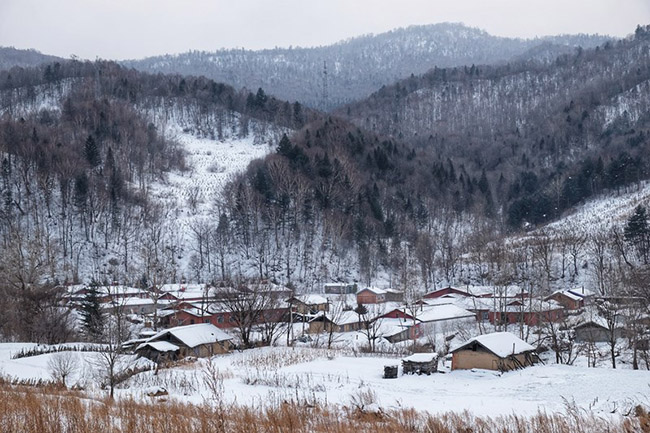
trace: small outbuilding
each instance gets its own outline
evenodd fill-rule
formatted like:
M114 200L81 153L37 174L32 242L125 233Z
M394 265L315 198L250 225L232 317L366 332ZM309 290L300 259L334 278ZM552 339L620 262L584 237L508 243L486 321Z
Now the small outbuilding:
M418 353L402 359L403 374L419 374L417 375L425 374L429 375L433 373L437 372L438 361L438 357L437 353Z
M509 332L499 332L478 336L471 339L452 350L452 370L477 368L502 371L503 372L530 366L539 361L535 348L531 345Z
M575 335L575 341L579 343L588 343L609 342L612 338L617 339L623 337L623 329L621 325L612 330L608 326L606 321L600 317L595 317L582 323L581 323L574 327Z

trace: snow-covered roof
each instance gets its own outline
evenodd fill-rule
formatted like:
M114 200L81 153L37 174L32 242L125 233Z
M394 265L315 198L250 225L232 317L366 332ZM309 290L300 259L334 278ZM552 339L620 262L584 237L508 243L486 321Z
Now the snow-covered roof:
M509 285L507 286L465 286L461 288L458 288L458 290L463 290L475 296L484 296L509 297L514 297L526 292L520 286L514 285Z
M168 294L180 300L194 300L206 298L210 295L204 290L198 290L194 289L190 290L165 291L164 294Z
M513 354L518 354L536 350L533 346L522 340L509 332L498 332L494 333L482 335L472 338L454 349L450 352L455 352L468 346L475 342L479 344L489 351L502 358L506 357Z
M150 342L146 342L139 345L135 350L139 350L147 346L148 346L159 352L171 352L179 350L178 346L166 341L154 341Z
M424 308L416 314L416 319L422 322L433 322L449 320L461 318L466 318L475 317L475 314L469 311L452 304L448 304L444 305L440 305Z
M356 312L352 311L345 311L340 314L340 316L333 322L339 325L349 324L352 323L356 323L360 321L360 317L359 316Z
M158 318L161 318L174 315L176 312L176 310L170 309L164 309L162 310L158 310L157 314Z
M138 288L124 286L120 286L116 285L114 286L102 286L96 287L97 292L102 295L109 296L136 296L142 294L147 294L142 290Z
M305 294L303 295L299 295L295 297L298 300L304 304L308 305L312 305L327 304L328 302L327 298L324 297L320 295L314 294Z
M593 291L586 289L583 287L579 287L577 288L569 289L568 291L575 295L579 296L582 298L593 296L595 294Z
M432 322L450 320L454 319L475 317L475 314L467 310L452 304L440 304L442 305L426 306L415 311L415 317L417 321L424 322ZM410 316L414 313L410 309L403 307L398 310Z
M151 342L162 339L164 337L168 334L170 334L187 346L191 348L204 344L211 344L217 342L233 339L229 335L220 329L213 325L208 323L203 323L201 324L197 324L184 326L180 326L160 331L159 333L150 338L147 342Z
M493 300L486 298L462 297L457 298L459 299L454 300L453 304L460 307L470 311L483 310L489 310L493 304Z
M542 312L560 310L564 307L555 300L543 301L536 299L532 300L524 300L523 304L519 305L509 305L501 307L499 306L491 305L490 311L499 312Z
M357 294L358 294L364 291L369 291L373 293L379 295L384 294L387 292L385 290L377 288L378 287L365 287L358 291Z
M568 290L558 290L554 292L546 299L559 294L567 297L574 301L580 301L584 299L584 297L574 293L572 291Z
M426 362L431 362L437 359L439 354L435 353L417 353L402 359L402 361L411 362L421 363Z
M206 284L164 284L159 287L160 291L165 292L190 291L204 291L206 287Z
M356 323L360 321L360 316L355 312L350 310L348 311L344 311L336 315L337 317L333 318L328 314L324 312L321 312L315 315L310 321L314 321L322 317L326 318L333 323L339 326L352 323Z
M406 323L403 319L383 318L379 318L378 321L378 326L379 326L377 334L382 336L388 338L401 333L408 329L413 323Z
M186 308L181 310L182 311L186 313L200 318L204 317L208 317L212 315L213 314L205 311L205 310L198 308Z
M403 294L404 292L402 290L389 288L384 290L386 293L399 294Z
M420 302L425 305L429 306L442 305L446 305L455 303L458 299L454 297L448 297L444 296L446 297L430 298L423 298Z

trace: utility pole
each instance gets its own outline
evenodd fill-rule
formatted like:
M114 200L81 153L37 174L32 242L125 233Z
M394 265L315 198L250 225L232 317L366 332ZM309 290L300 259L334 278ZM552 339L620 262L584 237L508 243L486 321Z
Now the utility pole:
M321 102L322 107L321 108L325 109L325 110L329 108L329 104L328 97L329 99L328 90L328 80L327 63L325 59L323 62L322 85L322 104Z

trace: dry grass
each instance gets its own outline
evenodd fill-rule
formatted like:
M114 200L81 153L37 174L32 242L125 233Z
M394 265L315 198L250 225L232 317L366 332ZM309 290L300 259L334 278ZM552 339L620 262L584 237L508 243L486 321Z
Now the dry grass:
M650 432L650 419L645 409L639 407L632 417L614 420L603 419L589 414L541 414L531 417L510 416L493 418L478 417L466 412L433 416L411 410L389 411L366 411L354 406L339 407L330 405L318 406L299 405L281 402L267 403L258 407L243 407L231 405L194 405L160 401L142 402L127 400L115 402L91 399L79 392L65 391L54 388L0 384L0 431L4 433L199 433L228 432L240 433L283 432L322 432L343 433L371 431L375 433L426 432L433 433L581 433L609 432L614 433Z

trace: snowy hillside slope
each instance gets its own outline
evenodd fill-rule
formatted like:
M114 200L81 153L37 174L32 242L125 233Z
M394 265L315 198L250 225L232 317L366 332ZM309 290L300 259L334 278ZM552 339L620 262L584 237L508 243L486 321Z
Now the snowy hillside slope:
M591 232L606 231L613 227L622 227L638 205L650 206L650 182L643 182L637 186L631 186L629 192L612 192L588 201L563 218L546 226L550 231L557 231L565 229Z
M264 157L275 150L270 143L256 144L254 135L244 138L231 137L224 141L201 138L182 130L177 124L167 128L167 135L182 145L186 153L186 162L189 170L185 172L175 171L168 174L168 178L165 183L157 182L150 187L154 197L158 198L179 209L186 209L197 215L209 215L216 200L221 198L224 186L233 176L246 170L250 162L256 159Z

